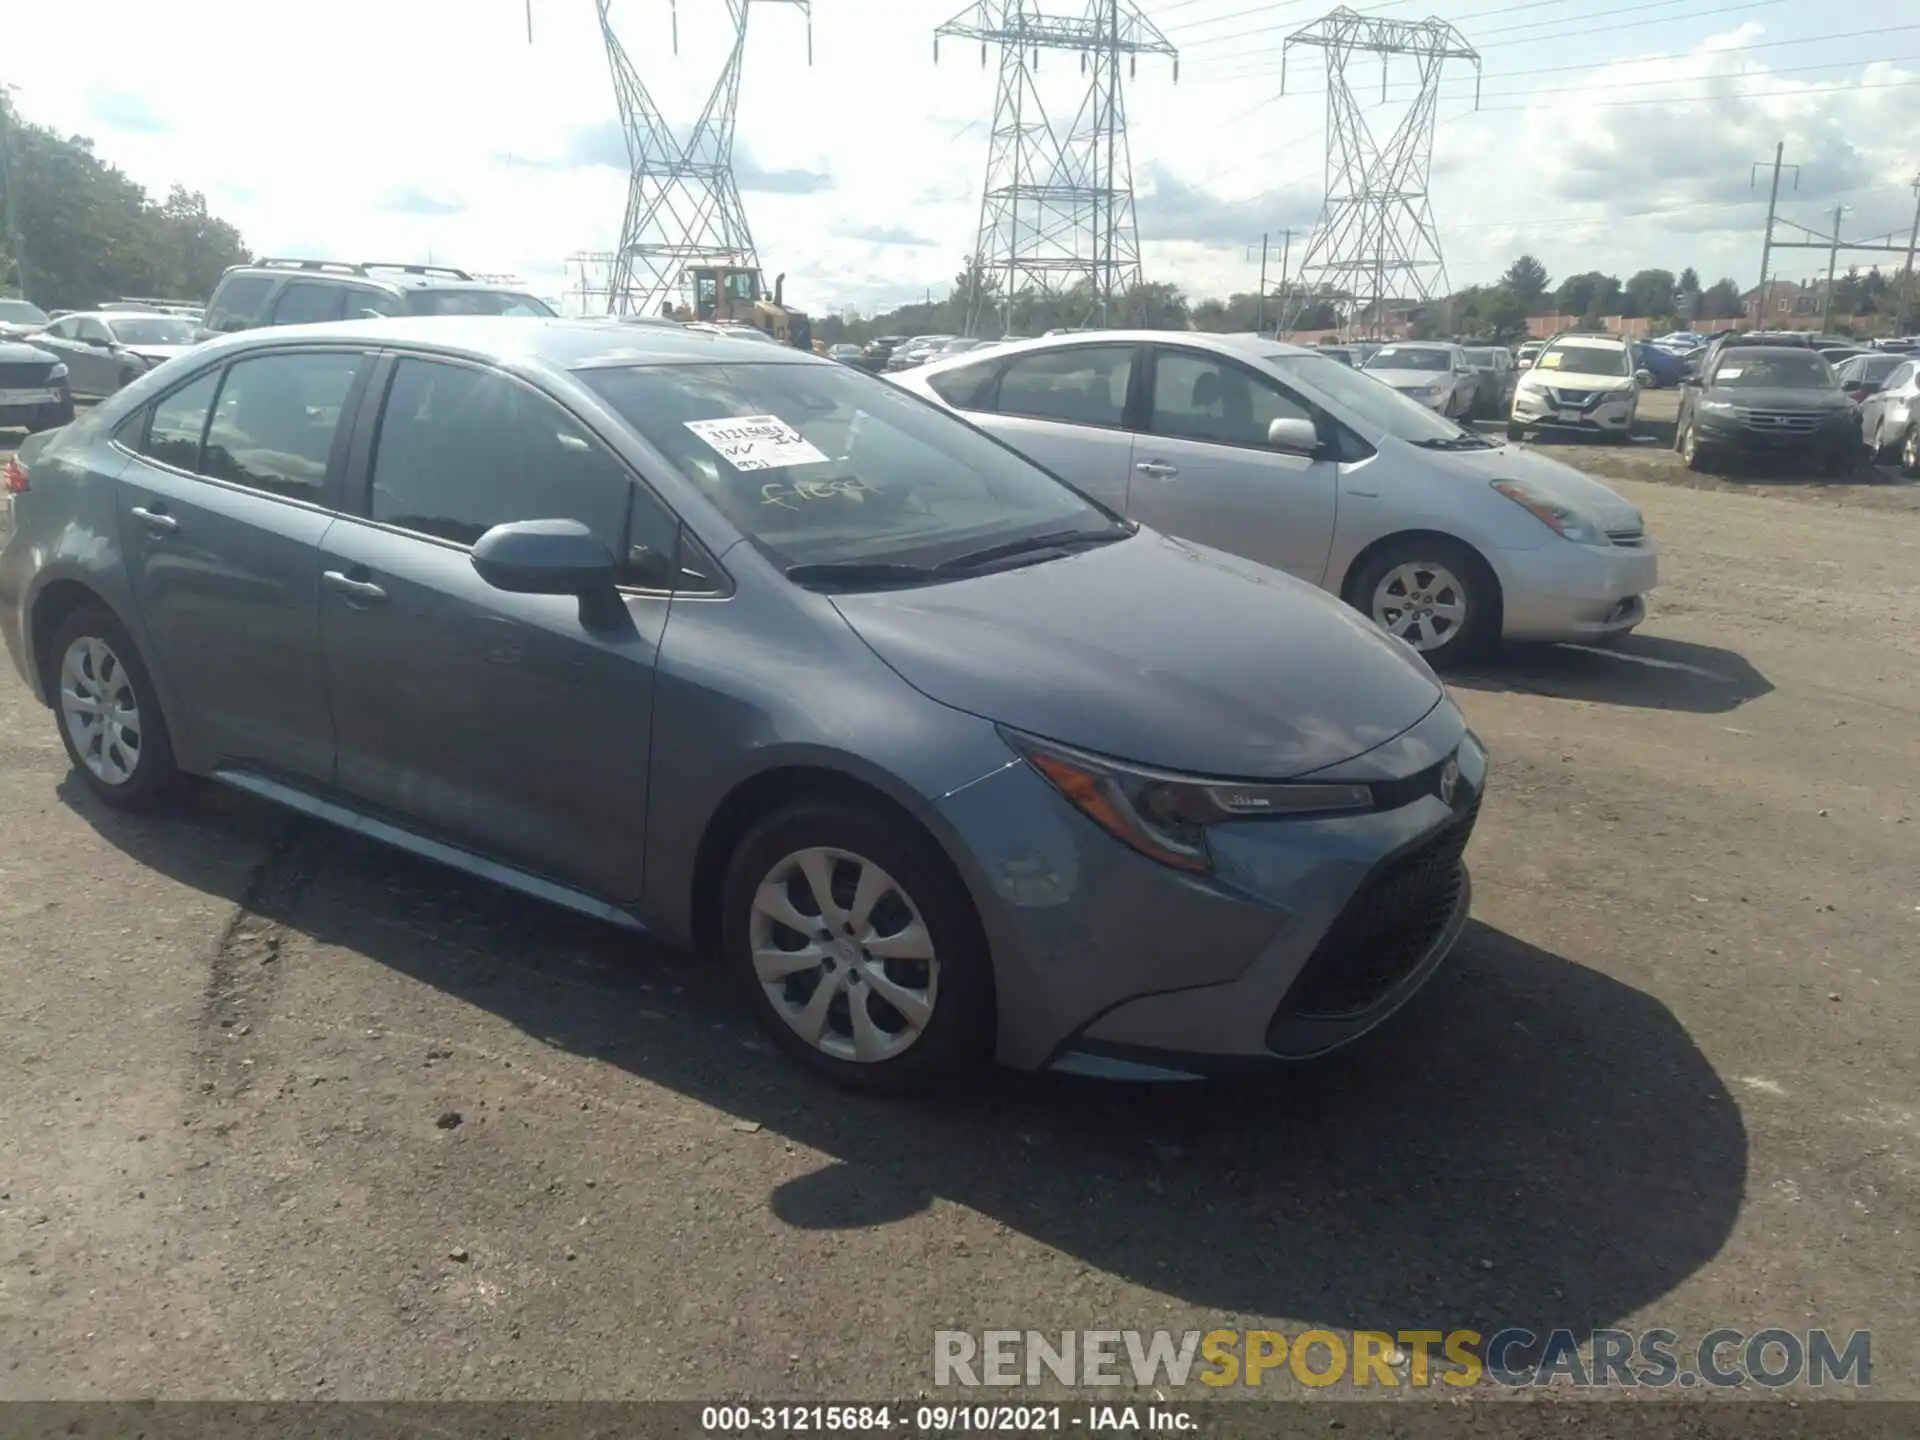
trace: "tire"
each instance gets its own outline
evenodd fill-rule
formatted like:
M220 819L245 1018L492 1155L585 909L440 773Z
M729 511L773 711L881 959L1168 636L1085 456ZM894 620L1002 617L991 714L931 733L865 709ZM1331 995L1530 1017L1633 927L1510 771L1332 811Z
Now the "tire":
M1903 477L1911 479L1920 479L1920 422L1911 422L1907 428L1900 452L1900 473Z
M1403 595L1416 584L1425 587L1415 592L1442 603L1450 592L1459 596L1461 615L1432 646L1413 645L1434 669L1443 669L1476 658L1490 649L1497 638L1497 582L1483 558L1463 543L1440 536L1407 536L1389 542L1373 554L1353 576L1347 591L1349 603L1391 635L1392 610L1387 595L1396 590ZM1435 628L1430 620L1422 629Z
M1821 468L1824 474L1832 476L1845 476L1857 473L1864 465L1864 456L1858 447L1851 447L1830 456Z
M1677 439L1677 445L1689 470L1698 473L1710 473L1717 467L1717 458L1709 448L1698 443L1696 427L1690 422L1683 427Z
M43 676L61 738L76 773L98 799L113 808L134 811L150 808L171 793L179 778L166 722L156 693L137 648L117 619L101 605L85 604L68 614L57 626L45 657ZM119 718L90 727L75 699L81 697L104 701ZM131 704L132 725L125 723Z
M1506 425L1506 435L1508 440L1517 442L1523 440L1526 428L1517 422L1509 420Z
M724 962L775 1045L809 1068L849 1088L889 1094L920 1093L952 1087L981 1070L991 1056L995 1015L994 983L988 946L969 897L930 839L908 822L853 802L825 799L799 802L765 817L741 841L730 859L722 890L721 945ZM926 950L929 964L907 955L876 956L842 925L823 955L821 937L774 919L763 897L784 895L789 915L804 923L820 923L823 910L807 874L822 874L840 912L858 900L857 880L870 866L892 884L877 895L862 929L870 944L893 939L907 952ZM818 957L766 982L755 962L756 943L762 955L777 951ZM806 1037L810 1003L826 983L838 991L823 1013L817 1039ZM931 1001L930 1012L892 1005L883 984L897 987L895 996ZM864 1007L869 1026L858 1025L854 1006ZM863 1032L875 1055L860 1058ZM925 943L911 939L917 922Z

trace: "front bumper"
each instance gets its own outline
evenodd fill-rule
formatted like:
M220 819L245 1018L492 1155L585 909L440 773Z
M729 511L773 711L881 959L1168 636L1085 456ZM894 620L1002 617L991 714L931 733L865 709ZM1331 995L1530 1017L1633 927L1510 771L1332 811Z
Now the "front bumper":
M1783 426L1758 427L1736 416L1696 409L1692 417L1698 445L1716 453L1755 456L1846 458L1864 443L1858 410L1838 421L1803 429L1788 429Z
M1645 597L1658 583L1658 551L1652 540L1644 537L1637 544L1597 547L1558 541L1527 550L1499 550L1490 555L1502 587L1502 638L1509 641L1581 641L1627 633L1642 623L1646 614Z
M1401 781L1409 798L1395 809L1315 820L1249 821L1213 827L1210 837L1216 871L1205 878L1177 872L1131 852L1074 810L1028 765L1014 764L939 801L939 816L958 846L993 952L999 1013L998 1057L1009 1066L1139 1078L1180 1078L1321 1054L1357 1039L1399 1009L1440 966L1463 926L1470 899L1461 852L1470 836L1486 774L1486 759L1452 702L1443 700L1418 725L1386 745L1317 777ZM1449 804L1438 794L1437 775L1456 754L1460 779Z
M1610 392L1576 391L1567 392L1549 388L1516 391L1510 417L1511 421L1528 429L1568 431L1593 435L1630 432L1637 412L1637 394L1632 391Z
M62 385L55 387L40 387L29 390L0 389L0 428L14 428L43 429L71 423L75 417L71 391Z

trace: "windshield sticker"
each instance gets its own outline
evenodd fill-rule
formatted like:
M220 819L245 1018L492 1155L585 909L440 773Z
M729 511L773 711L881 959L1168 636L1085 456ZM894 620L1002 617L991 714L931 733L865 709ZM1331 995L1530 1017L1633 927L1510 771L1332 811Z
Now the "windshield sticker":
M1743 368L1738 366L1724 367L1717 373L1717 379L1730 379L1737 378L1743 374Z
M685 427L727 461L736 471L747 472L809 464L825 463L829 458L778 417L770 414L684 422Z
M879 493L872 486L856 477L818 481L797 481L788 486L776 481L762 486L762 504L797 510L801 507L793 501L812 502L839 497L863 503L867 496Z
M1540 356L1537 367L1544 369L1555 369L1560 368L1563 358L1562 352L1550 351Z

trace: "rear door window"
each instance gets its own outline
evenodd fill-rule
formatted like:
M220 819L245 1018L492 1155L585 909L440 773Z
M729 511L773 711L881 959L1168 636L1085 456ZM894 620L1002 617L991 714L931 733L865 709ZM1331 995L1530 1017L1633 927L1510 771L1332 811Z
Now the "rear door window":
M184 471L198 471L201 446L209 413L220 379L218 369L210 371L158 401L154 406L144 439L139 446L141 453L161 464Z
M997 413L1089 426L1118 427L1123 424L1135 350L1131 345L1069 346L1017 357L1009 361L998 382Z
M959 409L975 410L990 409L993 403L993 387L1004 361L995 359L958 367L928 378L927 385L945 402Z
M229 367L208 427L201 473L269 494L316 503L323 500L330 456L341 413L362 357L358 352L327 351L270 355L240 360Z
M345 319L367 318L370 314L376 316L398 316L405 312L398 298L385 291L355 288L346 288Z
M296 281L286 286L274 308L272 325L279 326L332 321L342 318L345 291L343 286Z

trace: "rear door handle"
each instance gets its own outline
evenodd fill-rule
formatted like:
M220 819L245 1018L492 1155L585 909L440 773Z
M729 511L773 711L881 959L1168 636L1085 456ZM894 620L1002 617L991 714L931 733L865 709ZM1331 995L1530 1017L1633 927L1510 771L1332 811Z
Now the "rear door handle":
M1134 467L1137 472L1152 478L1165 480L1179 476L1178 466L1162 461L1139 462Z
M330 570L322 573L322 581L330 588L346 596L349 600L363 605L382 602L388 598L387 592L380 586L370 581L355 579L340 571Z
M148 527L150 531L158 533L171 533L177 530L179 523L177 519L169 515L162 509L157 510L135 505L129 512Z

